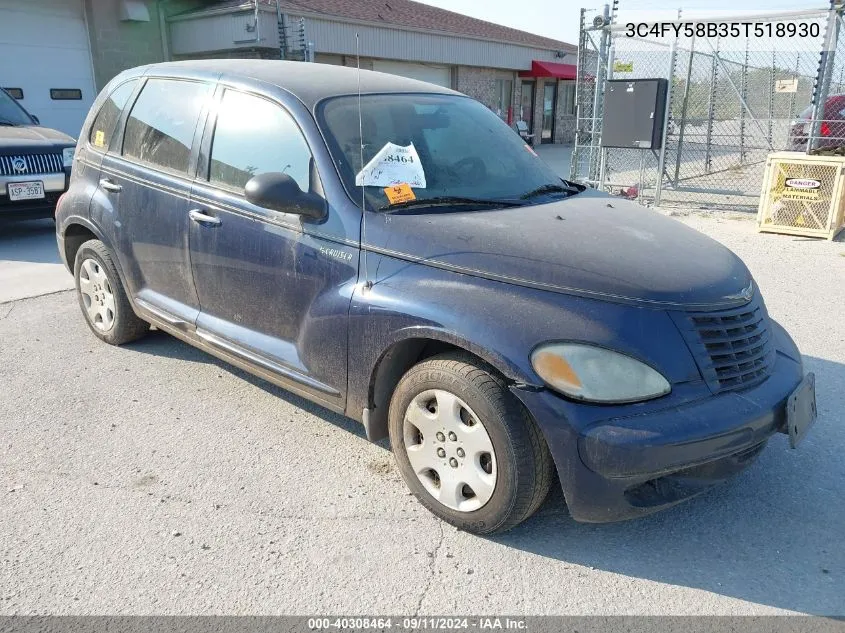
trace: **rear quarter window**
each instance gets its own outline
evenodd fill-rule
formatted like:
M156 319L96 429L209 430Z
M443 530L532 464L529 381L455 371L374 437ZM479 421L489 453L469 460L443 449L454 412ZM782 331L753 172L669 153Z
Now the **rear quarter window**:
M126 125L123 148L123 155L170 172L187 173L190 159L193 137L204 105L212 86L203 83L166 79L149 79L143 88L131 111Z
M137 78L122 84L112 91L107 100L101 107L89 131L88 140L92 146L103 151L108 147L121 113L137 84Z

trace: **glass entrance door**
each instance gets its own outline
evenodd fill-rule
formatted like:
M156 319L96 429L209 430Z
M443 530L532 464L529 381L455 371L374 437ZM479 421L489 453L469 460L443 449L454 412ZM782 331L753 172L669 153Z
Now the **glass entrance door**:
M520 119L526 123L528 127L528 133L532 135L534 126L533 125L535 100L535 81L523 81L521 89Z
M550 83L545 83L543 90L543 109L541 143L549 143L553 142L555 117L557 94L557 81Z

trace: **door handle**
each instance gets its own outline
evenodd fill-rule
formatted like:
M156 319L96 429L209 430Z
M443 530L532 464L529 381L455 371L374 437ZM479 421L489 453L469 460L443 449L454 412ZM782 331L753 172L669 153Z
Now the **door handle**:
M222 225L222 219L208 215L197 209L193 209L189 211L189 217L195 222L212 227L216 227Z
M101 188L109 192L119 193L122 189L122 186L108 179L103 179L99 180L99 184Z

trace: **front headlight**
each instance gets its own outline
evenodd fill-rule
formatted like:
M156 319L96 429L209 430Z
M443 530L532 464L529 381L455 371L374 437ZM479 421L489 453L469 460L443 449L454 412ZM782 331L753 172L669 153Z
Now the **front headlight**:
M63 161L64 167L71 167L72 165L75 151L75 147L69 147L63 149Z
M659 373L647 365L624 354L591 345L574 343L555 343L538 347L531 355L532 366L548 386L574 399L600 403L628 403L646 400L668 394L671 389L669 382Z

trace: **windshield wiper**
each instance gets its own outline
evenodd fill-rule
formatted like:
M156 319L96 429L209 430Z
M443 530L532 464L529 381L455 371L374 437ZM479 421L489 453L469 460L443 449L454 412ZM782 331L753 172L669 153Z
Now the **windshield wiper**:
M393 210L410 208L414 207L448 205L499 207L509 207L522 206L523 203L517 200L501 199L491 199L449 196L439 196L430 198L421 198L404 202L382 206L378 210Z
M541 195L550 193L563 192L573 194L580 192L577 188L551 183L539 187L522 195L521 199L526 200Z
M14 127L18 125L17 124L11 121L4 119L0 119L0 125L6 126L10 126Z

